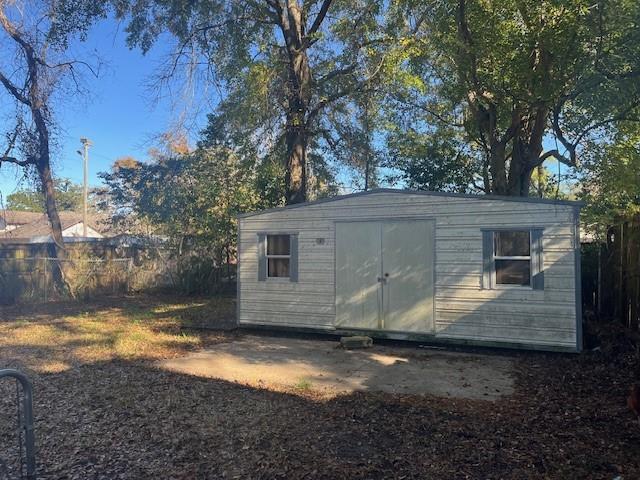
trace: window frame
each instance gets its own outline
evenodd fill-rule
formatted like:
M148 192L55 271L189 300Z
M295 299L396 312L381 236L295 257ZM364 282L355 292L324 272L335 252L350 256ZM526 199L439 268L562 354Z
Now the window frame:
M544 291L543 245L544 227L534 226L528 227L516 226L510 227L485 228L481 228L483 239L483 246L482 251L483 263L481 281L481 289L504 290L512 289L530 291ZM496 232L512 232L514 231L529 232L529 256L496 256ZM496 260L526 260L529 259L529 284L527 285L497 283L496 266Z
M267 280L277 280L290 281L291 275L291 271L292 235L289 233L265 233L265 247L266 269L266 276ZM279 236L287 236L289 243L289 255L275 254L269 254L269 237L276 237ZM285 259L289 260L288 272L288 276L271 276L269 270L269 259Z

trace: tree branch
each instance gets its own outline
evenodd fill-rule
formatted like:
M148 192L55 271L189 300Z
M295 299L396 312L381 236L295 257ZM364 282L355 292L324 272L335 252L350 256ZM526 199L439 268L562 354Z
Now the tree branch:
M333 0L324 0L322 4L319 12L316 16L312 25L307 33L307 37L312 36L317 32L325 18L329 8Z
M381 70L385 60L383 58L373 71L369 77L354 85L340 90L332 95L326 97L317 103L315 107L310 110L307 119L307 124L310 124L311 120L326 106L352 93L360 91L360 92L365 91L366 87L375 79Z
M17 158L9 156L4 156L0 157L0 168L3 162L10 163L18 165L22 167L26 167L31 165L34 163L28 160L18 160Z
M356 64L349 65L351 66L336 69L328 73L322 77L318 79L316 83L321 84L325 83L339 76L348 74L353 73L357 66Z
M6 77L1 71L0 73L0 81L13 97L21 103L31 108L31 103L29 99Z
M551 157L555 158L559 162L571 167L575 167L576 165L574 161L562 154L557 149L553 149L546 152L539 157L536 161L532 167L535 168L539 166L546 160Z

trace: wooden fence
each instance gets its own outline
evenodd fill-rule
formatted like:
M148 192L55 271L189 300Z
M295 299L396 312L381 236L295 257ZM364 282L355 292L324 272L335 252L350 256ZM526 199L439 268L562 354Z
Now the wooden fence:
M597 242L582 245L583 300L586 310L604 319L616 319L632 330L638 331L640 324L640 216L624 221L608 228L604 237Z

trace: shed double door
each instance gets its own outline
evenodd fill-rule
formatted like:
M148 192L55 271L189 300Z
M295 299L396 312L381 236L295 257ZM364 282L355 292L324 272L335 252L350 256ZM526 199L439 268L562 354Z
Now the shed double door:
M357 329L431 333L434 329L434 285L434 244L435 222L431 220L395 220L383 221L336 222L336 326Z

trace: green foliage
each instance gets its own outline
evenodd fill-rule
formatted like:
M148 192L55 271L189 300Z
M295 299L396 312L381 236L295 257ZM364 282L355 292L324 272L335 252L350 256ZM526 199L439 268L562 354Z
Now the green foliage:
M54 180L57 207L61 211L81 211L83 207L83 202L82 185L74 184L71 180L62 178ZM23 189L7 195L7 209L20 211L41 212L45 212L44 197L41 192L31 189Z
M439 191L448 191L464 193L475 191L474 184L477 168L476 160L465 144L455 137L451 131L444 129L423 134L414 130L402 131L395 129L389 133L388 140L390 152L393 159L393 165L400 173L398 180L402 180L409 188L422 190Z
M477 154L477 168L475 175L483 177L493 193L528 194L527 184L534 169L547 158L554 157L574 167L586 140L622 120L640 117L640 31L637 27L640 17L640 11L635 0L613 0L595 3L584 0L535 0L475 1L441 0L424 5L408 0L401 3L409 13L408 17L422 22L412 44L412 53L405 64L409 73L395 83L392 108L413 129L426 136L435 126L446 126ZM555 138L560 147L546 156L542 143Z
M592 143L585 155L585 164L582 176L582 199L586 201L587 205L583 212L584 221L589 225L600 225L605 227L640 214L640 126L636 123L628 123L622 125L611 140L601 143Z
M196 2L181 0L112 0L108 2L96 2L92 0L62 0L57 3L58 18L49 35L54 42L78 30L83 33L95 19L104 18L112 12L125 21L129 45L147 51L167 33L177 40L178 48L168 67L170 76L183 74L175 67L186 64L203 66L192 78L203 78L215 87L221 98L214 113L229 134L265 159L276 159L285 165L290 152L283 147L285 133L298 129L304 132L310 173L325 176L321 179L309 179L309 196L313 198L337 190L326 175L345 160L343 145L363 145L361 120L357 115L361 95L379 91L387 83L401 74L399 62L405 61L410 51L404 43L394 43L394 35L405 29L400 18L386 15L387 1L333 0L315 33L311 32L325 2L317 0L283 2L210 0ZM293 3L299 8L303 25L301 30L310 34L295 51L303 56L300 61L309 66L309 78L300 85L291 76L294 69L291 48L285 40L285 34L294 19L283 20L277 9ZM355 165L355 171L362 175L361 163L363 156L356 152L345 159ZM373 139L369 135L366 150L372 150ZM295 106L297 99L304 105L298 111Z
M271 163L258 161L255 157L242 157L228 147L220 146L202 147L189 154L156 157L152 162L144 163L128 158L116 162L111 171L101 175L108 187L109 197L115 208L115 221L128 221L134 216L153 228L154 233L167 236L182 250L203 255L219 265L234 255L237 230L237 214L282 204L282 190L278 180L282 172Z
M532 172L531 181L530 196L544 198L570 199L570 195L565 191L559 183L557 175L553 174L546 166L541 165Z

